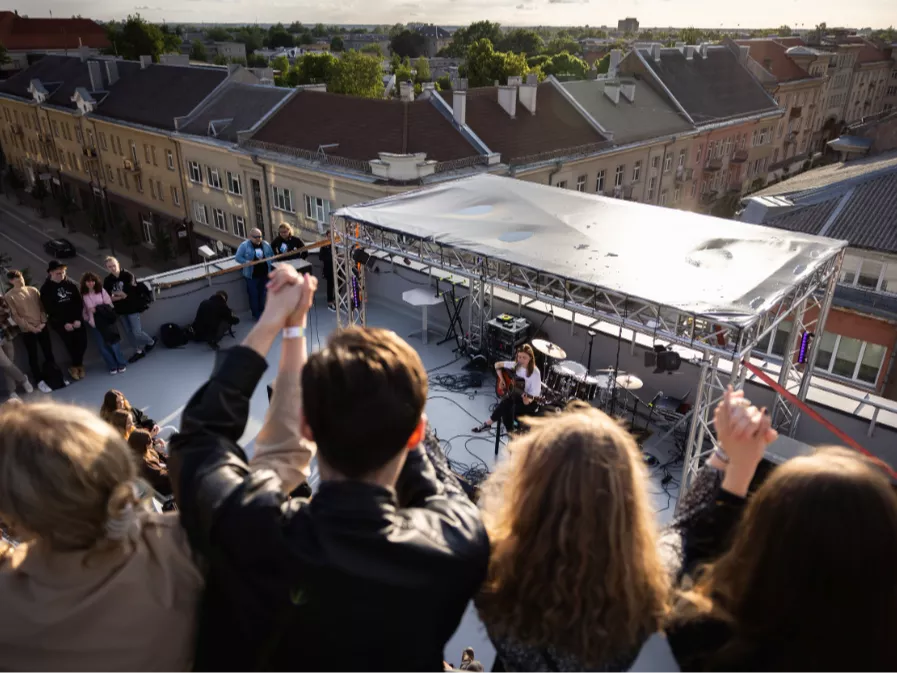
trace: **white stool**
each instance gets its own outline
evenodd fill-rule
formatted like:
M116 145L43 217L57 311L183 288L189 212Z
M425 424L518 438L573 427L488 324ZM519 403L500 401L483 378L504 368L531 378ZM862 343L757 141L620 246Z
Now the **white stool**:
M436 296L435 289L416 288L403 292L403 301L413 306L418 306L422 308L422 322L421 337L424 344L428 344L428 307L444 303L441 296ZM410 336L417 332L412 332Z

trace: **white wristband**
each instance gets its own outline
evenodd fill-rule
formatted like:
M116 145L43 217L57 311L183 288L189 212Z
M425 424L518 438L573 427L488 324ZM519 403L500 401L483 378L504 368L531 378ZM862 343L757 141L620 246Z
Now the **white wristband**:
M296 339L305 337L305 327L297 326L293 326L289 327L285 327L282 332L283 339Z

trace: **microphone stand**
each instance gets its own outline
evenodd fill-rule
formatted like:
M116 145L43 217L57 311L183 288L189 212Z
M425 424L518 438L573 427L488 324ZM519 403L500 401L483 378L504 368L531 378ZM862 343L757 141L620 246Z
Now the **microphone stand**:
M589 352L587 368L587 374L591 373L591 368L593 347L594 339L596 335L596 331L590 330L588 332L590 338L589 345Z

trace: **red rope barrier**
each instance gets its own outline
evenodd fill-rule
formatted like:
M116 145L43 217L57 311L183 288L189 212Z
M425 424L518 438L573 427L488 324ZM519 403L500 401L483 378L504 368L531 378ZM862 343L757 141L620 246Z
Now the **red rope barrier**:
M867 450L856 441L803 402L773 379L764 371L745 360L743 364L747 369L778 393L833 434L846 445L861 453L882 467L893 479L897 480L897 471Z

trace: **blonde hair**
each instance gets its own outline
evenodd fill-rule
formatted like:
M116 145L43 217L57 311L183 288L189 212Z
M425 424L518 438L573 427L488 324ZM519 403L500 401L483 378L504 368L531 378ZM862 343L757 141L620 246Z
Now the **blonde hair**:
M120 409L112 412L110 417L107 422L120 433L123 439L127 440L130 434L134 429L134 424L130 411Z
M528 647L552 647L577 658L587 667L602 667L631 654L649 634L658 629L667 612L671 586L658 552L655 522L646 487L647 475L640 453L632 437L607 415L583 403L574 403L562 415L528 420L532 431L510 444L508 460L499 466L484 488L484 519L492 545L489 574L476 605L492 636L510 638Z
M79 407L49 403L0 407L0 517L23 541L40 540L56 551L89 550L110 542L109 525L118 521L138 503L133 484L137 475L136 464L131 451L115 430L92 413Z
M281 222L278 227L278 232L283 229L287 230L290 236L294 235L293 234L293 228L290 224L285 222Z
M120 267L121 266L119 261L116 257L112 256L107 256L104 260L104 264L109 262L111 261L113 262Z

